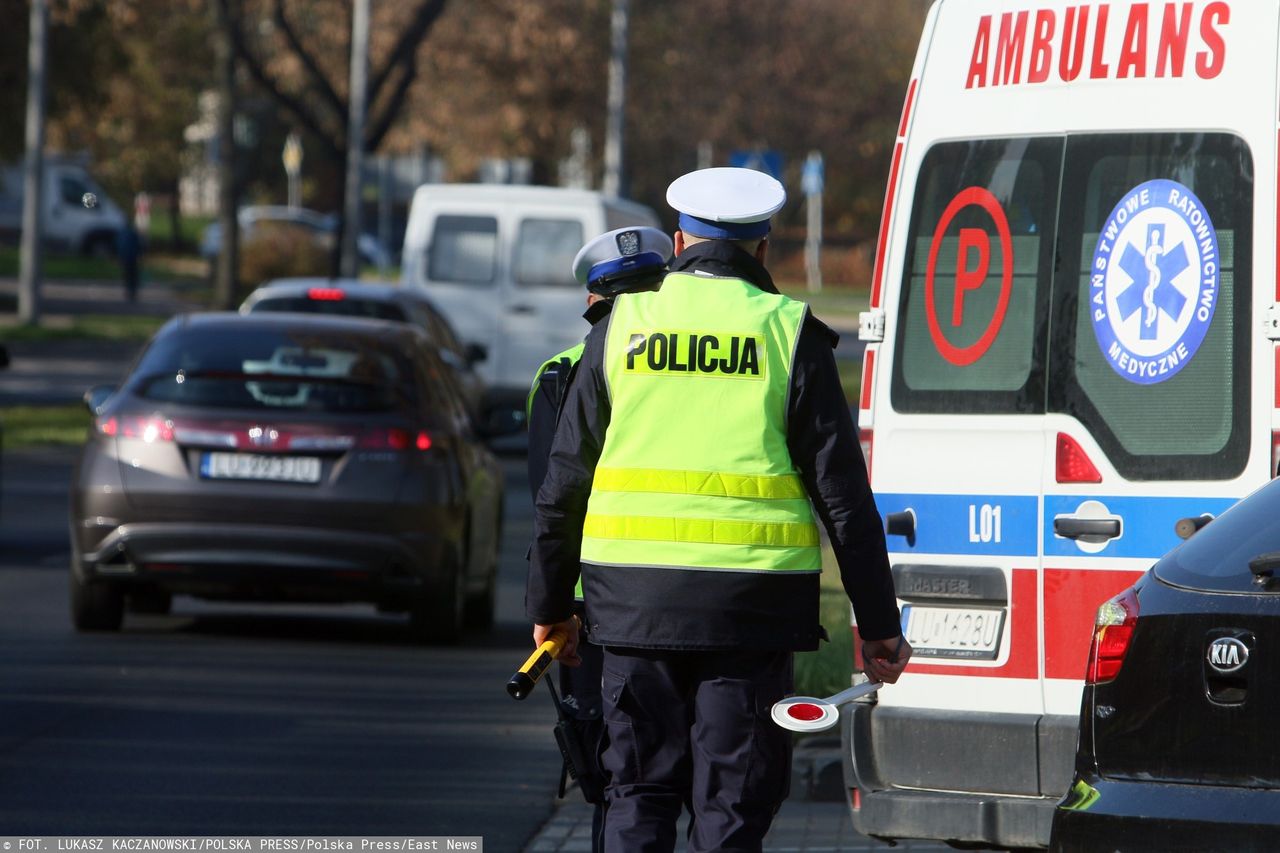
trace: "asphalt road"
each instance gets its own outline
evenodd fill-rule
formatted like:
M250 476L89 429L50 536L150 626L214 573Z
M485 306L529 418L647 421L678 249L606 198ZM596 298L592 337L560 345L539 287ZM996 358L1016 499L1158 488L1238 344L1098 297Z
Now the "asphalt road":
M519 704L505 696L504 682L530 649L522 612L524 556L532 518L521 458L506 458L507 502L496 629L487 636L470 636L457 648L414 646L402 618L376 615L371 607L286 607L215 605L179 598L170 617L128 616L121 634L76 634L67 614L66 486L75 453L63 450L10 452L4 455L0 520L0 835L55 834L204 835L483 835L488 850L519 850L551 813L558 768L550 704L540 696Z

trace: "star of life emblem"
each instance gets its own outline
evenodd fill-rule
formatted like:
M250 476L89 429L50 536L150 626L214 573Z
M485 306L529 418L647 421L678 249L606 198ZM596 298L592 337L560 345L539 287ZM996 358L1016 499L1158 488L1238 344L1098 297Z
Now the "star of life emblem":
M639 253L640 247L640 236L638 232L634 231L625 231L617 235L616 241L620 255L625 257L634 255Z
M1147 385L1166 381L1183 369L1198 351L1211 324L1217 302L1220 264L1217 235L1207 210L1190 189L1174 180L1158 179L1139 184L1120 199L1102 227L1093 256L1088 290L1089 310L1098 344L1109 366L1126 381Z

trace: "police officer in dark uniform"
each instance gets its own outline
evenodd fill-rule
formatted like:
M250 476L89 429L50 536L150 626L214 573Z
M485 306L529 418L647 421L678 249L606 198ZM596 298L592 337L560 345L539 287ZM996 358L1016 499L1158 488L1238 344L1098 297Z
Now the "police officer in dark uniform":
M620 293L655 289L660 285L673 251L672 239L656 228L636 226L609 231L584 245L573 261L573 274L588 290L586 320L594 326L608 315L612 299ZM603 648L579 641L578 650L580 665L559 667L563 709L573 720L579 743L583 745L590 767L577 768L579 787L587 801L596 805L593 815L593 850L599 851L604 821L603 775L596 761L603 734L601 684ZM582 342L547 360L536 373L527 404L529 435L528 469L531 492L535 499L542 484L561 405L583 351ZM574 615L583 618L581 583L575 590Z
M792 691L792 653L817 648L820 555L815 513L826 529L862 635L865 671L874 681L896 682L912 651L902 637L884 536L832 353L836 336L798 303L779 294L764 266L770 217L786 201L783 187L765 174L742 169L709 169L685 175L670 186L667 198L681 216L672 268L657 292L619 296L606 322L593 326L561 412L546 476L536 500L535 539L526 607L538 642L572 618L574 586L581 571L591 642L604 645L603 700L609 742L602 759L609 778L605 849L621 853L673 850L676 820L687 796L693 808L689 850L757 850L789 788L790 735L769 720L771 705ZM573 635L562 657L574 660Z

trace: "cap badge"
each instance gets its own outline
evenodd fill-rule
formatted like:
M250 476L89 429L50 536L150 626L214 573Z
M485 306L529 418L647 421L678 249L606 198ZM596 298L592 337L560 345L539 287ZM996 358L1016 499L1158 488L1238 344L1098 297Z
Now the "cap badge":
M639 253L640 249L640 234L636 231L625 231L618 234L616 239L618 250L623 257L631 256Z

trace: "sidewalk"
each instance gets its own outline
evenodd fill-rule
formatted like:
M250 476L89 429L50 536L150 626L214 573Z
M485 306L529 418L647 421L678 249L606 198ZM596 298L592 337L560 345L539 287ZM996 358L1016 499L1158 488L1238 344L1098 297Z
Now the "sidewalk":
M814 739L812 748L797 747L793 767L792 793L776 817L764 844L764 850L770 853L861 853L890 850L887 843L860 835L853 829L842 781L838 740ZM592 807L581 800L574 788L564 800L557 800L552 816L524 849L523 853L590 853ZM894 850L915 853L939 853L952 850L945 845L931 842L901 842ZM686 850L683 841L688 816L681 819L676 850Z
M54 339L48 340L13 340L6 330L16 325L16 316L0 312L0 341L8 351L11 361L9 368L0 372L0 407L16 405L55 405L79 402L84 392L93 385L119 383L142 344L138 341ZM41 287L41 326L52 329L71 328L75 315L90 314L166 317L185 311L200 310L202 306L190 301L181 290L162 283L149 283L140 289L137 302L125 300L123 287L117 281L62 281L46 280ZM16 301L18 283L13 279L0 279L0 300Z

